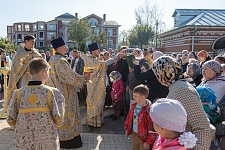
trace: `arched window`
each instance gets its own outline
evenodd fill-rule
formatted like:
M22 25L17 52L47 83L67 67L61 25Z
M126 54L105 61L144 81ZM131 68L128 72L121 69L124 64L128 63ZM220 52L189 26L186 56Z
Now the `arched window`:
M92 18L88 20L88 23L91 24L89 25L93 27L97 26L98 22L95 18Z

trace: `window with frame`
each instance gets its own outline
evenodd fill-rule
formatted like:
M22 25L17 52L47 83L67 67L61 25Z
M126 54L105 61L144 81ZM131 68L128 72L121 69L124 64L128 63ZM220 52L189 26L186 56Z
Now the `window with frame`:
M21 32L21 25L19 25L17 27L19 32L20 30Z
M17 39L22 39L22 35L21 34L17 34Z
M30 31L30 28L28 24L26 25L25 26L25 31Z
M39 32L39 38L44 38L44 33L43 32Z
M33 29L34 31L38 29L37 28L36 24L33 24Z
M94 34L97 36L99 36L99 28L95 28L94 30Z
M55 40L55 33L54 32L50 32L49 34L49 38L53 40L54 38Z
M43 47L43 42L40 42L39 45L41 47Z
M178 24L179 23L179 19L177 18L175 18L175 24Z
M91 27L93 27L97 26L98 22L95 18L92 18L88 20L88 24L89 23Z
M107 43L107 48L112 48L113 42L112 44L112 40L108 40Z
M55 25L54 24L50 24L49 27L49 29L54 29L55 27Z
M42 24L40 24L39 29L43 30L44 29L44 25Z
M107 32L107 36L112 36L113 31L111 30L113 29L108 29Z

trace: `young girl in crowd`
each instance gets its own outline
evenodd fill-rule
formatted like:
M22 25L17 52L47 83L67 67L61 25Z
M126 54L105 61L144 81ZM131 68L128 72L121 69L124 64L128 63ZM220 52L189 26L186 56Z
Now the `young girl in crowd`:
M184 132L186 127L187 121L187 114L183 106L180 102L176 100L168 99L163 98L156 101L151 107L150 112L150 116L153 122L154 128L155 130L159 135L158 139L155 142L154 147L153 145L153 150L184 150L192 148L196 145L197 137L196 139L195 135L190 132Z
M113 71L109 74L110 80L112 83L112 88L111 93L110 93L113 105L114 111L114 118L112 119L116 120L118 120L121 118L119 117L123 106L123 100L122 102L123 97L124 87L122 79L122 75L117 71Z

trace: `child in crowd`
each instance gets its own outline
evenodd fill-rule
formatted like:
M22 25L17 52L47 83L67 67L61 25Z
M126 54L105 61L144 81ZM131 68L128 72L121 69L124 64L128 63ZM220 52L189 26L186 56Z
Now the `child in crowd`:
M51 149L60 150L58 133L56 127L62 125L64 112L64 98L58 89L54 88L44 85L48 78L48 74L49 64L42 58L34 58L29 64L29 70L31 75L31 79L28 84L28 85L14 91L13 98L10 103L7 116L7 121L9 125L15 127L14 144L15 149L19 150L30 149Z
M211 124L215 125L216 122L219 116L218 112L217 111L216 101L217 97L215 94L215 93L211 88L203 86L199 86L197 87L196 88L196 89L202 102L203 108L207 115L209 119Z
M110 80L112 83L112 89L110 95L112 100L114 111L114 118L112 119L116 120L119 120L120 118L121 111L123 108L123 97L124 87L122 79L122 75L117 71L113 71L109 74Z
M151 103L150 101L146 99L149 93L149 90L147 86L141 84L141 85L136 86L133 90L134 105L133 103L130 109L124 125L124 129L126 130L126 134L127 138L131 133L132 135L132 150L139 150L150 149L150 146L154 146L153 145L157 136L155 133L148 133L148 131L152 131L153 127L152 126L152 121L149 115L148 116L149 112Z
M189 132L185 132L184 133L187 122L187 114L184 108L180 102L176 100L174 100L162 98L162 99L157 100L151 107L150 112L150 116L153 122L154 127L155 131L159 134L159 136L155 143L153 147L153 150L185 150L194 147L196 143L197 139L194 134L193 134Z

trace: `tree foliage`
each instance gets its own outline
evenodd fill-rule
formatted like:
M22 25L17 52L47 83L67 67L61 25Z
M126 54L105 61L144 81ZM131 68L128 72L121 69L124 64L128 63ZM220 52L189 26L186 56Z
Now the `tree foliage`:
M107 44L107 37L105 32L99 32L99 35L98 35L93 34L92 36L92 40L91 38L92 42L99 42L97 43L103 46L106 46Z
M80 45L81 47L82 43L87 43L85 42L91 39L92 31L92 29L88 23L88 21L86 20L76 18L75 20L69 23L69 26L68 39L74 41L78 44L78 48L80 51Z
M130 33L128 39L131 47L135 47L137 46L142 49L144 45L148 45L149 41L154 37L154 32L150 26L146 24L137 24L137 25L133 27L130 31Z
M86 44L84 43L82 43L80 47L80 51L85 52L87 51Z
M12 44L9 38L0 38L0 48L2 48L8 53L12 52L11 51L16 49L17 48L13 45L15 44Z

